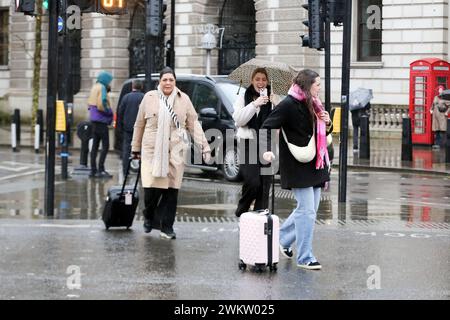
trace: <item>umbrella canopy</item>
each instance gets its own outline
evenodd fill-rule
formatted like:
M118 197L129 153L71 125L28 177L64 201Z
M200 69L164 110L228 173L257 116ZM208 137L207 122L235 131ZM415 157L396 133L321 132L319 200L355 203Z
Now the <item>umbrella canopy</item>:
M373 89L359 88L354 91L350 93L349 100L349 108L351 111L364 108L370 101L373 97L372 90Z
M269 78L269 84L271 85L273 94L286 95L292 83L293 79L298 72L292 67L284 63L278 62L272 62L254 58L244 63L235 69L228 77L233 80L240 82L243 86L248 87L251 83L251 75L256 68L264 67L267 70Z
M448 90L443 90L441 94L439 96L441 99L446 100L450 100L450 89L446 89Z

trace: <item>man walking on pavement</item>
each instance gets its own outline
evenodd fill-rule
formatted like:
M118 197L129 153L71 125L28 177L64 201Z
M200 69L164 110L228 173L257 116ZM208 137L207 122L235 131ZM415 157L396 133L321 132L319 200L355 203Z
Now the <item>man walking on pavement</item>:
M132 91L124 96L119 106L117 111L118 117L118 127L120 132L122 132L122 163L124 176L126 173L129 158L131 153L131 143L133 135L133 130L136 119L137 114L139 110L139 106L144 96L143 91L142 93L143 85L142 81L137 79L132 81Z

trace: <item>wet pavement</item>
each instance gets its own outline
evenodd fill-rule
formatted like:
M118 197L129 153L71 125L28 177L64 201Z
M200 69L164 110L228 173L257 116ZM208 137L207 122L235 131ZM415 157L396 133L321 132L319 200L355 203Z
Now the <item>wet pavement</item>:
M281 258L277 272L256 273L248 270L242 272L238 268L238 237L237 222L180 222L176 224L177 240L161 240L156 231L145 235L139 226L129 231L121 230L105 231L100 221L67 220L38 221L6 219L0 222L0 256L0 299L120 299L257 300L282 299L290 300L329 299L435 299L450 300L450 285L448 275L450 256L450 233L448 229L430 229L404 223L376 223L367 225L330 223L316 224L314 250L323 266L322 271L307 271L297 268L294 261Z
M347 204L338 204L338 169L332 169L330 189L323 192L315 228L314 250L324 269L318 272L299 270L293 261L281 259L277 273L266 272L262 274L238 270L238 232L234 209L240 195L240 184L222 181L219 174L206 174L197 169L188 168L180 192L175 229L178 238L173 241L161 240L157 231L144 235L142 228L142 200L132 230L105 230L100 218L106 192L109 187L122 181L121 164L116 154L110 153L107 159L107 170L114 174L113 179L94 179L73 175L66 181L61 179L59 162L57 157L54 219L44 217L44 155L26 147L16 154L6 147L0 148L0 289L0 299L259 299L441 299L450 300L450 201L450 171L447 164L442 163L442 151L429 149L424 160L413 162L424 165L401 167L400 155L394 142L373 141L371 146L378 149L366 165L351 165L357 157L349 157ZM295 203L289 191L280 189L277 183L275 210L282 220L288 216ZM69 173L78 165L78 150L71 150Z
M357 169L350 169L347 176L347 202L344 210L338 203L338 170L332 169L330 189L322 193L322 199L319 209L318 218L332 220L344 219L359 220L384 219L406 221L450 222L450 174L430 174L404 172L400 170L396 172L388 172ZM0 217L12 217L30 219L43 218L44 196L44 154L34 154L31 150L24 150L19 153L12 153L3 147L0 151ZM57 160L56 168L55 207L54 217L58 219L99 219L108 187L121 183L123 178L120 168L120 159L112 152L107 159L107 169L115 176L111 179L90 179L86 176L74 175L66 181L62 180L60 175L61 167ZM240 184L223 181L220 174L206 174L197 169L187 167L185 180L180 191L178 209L178 216L219 217L233 218L236 204L240 196ZM277 182L275 189L276 199L276 212L281 217L287 217L295 203L290 190L281 190ZM77 151L73 151L69 168L69 173L78 165L76 161L78 155ZM142 200L139 205L137 220L141 220Z

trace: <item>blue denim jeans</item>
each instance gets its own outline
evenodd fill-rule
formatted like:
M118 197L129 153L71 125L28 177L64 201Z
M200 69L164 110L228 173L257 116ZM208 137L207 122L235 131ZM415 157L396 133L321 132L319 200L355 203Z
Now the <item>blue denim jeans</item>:
M280 231L280 243L284 248L291 247L295 240L297 251L297 264L304 264L317 261L312 252L312 244L314 227L318 208L320 201L321 189L319 188L307 187L309 188L294 188L292 190L297 201L297 206L281 226Z

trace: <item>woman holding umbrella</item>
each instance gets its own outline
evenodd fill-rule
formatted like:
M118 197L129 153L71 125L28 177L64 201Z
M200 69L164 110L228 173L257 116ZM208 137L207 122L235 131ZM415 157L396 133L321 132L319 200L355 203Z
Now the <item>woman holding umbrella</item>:
M268 73L265 68L255 68L251 76L251 85L245 90L245 95L238 98L234 105L234 112L233 117L237 127L237 131L236 135L238 139L241 152L240 166L244 182L242 188L242 196L238 203L235 214L238 218L243 213L248 211L251 205L255 200L253 210L265 209L268 208L268 204L270 184L270 176L265 175L261 175L261 164L259 155L260 151L259 131L262 125L271 112L274 106L280 101L279 97L271 92L271 86L268 85L269 81Z

